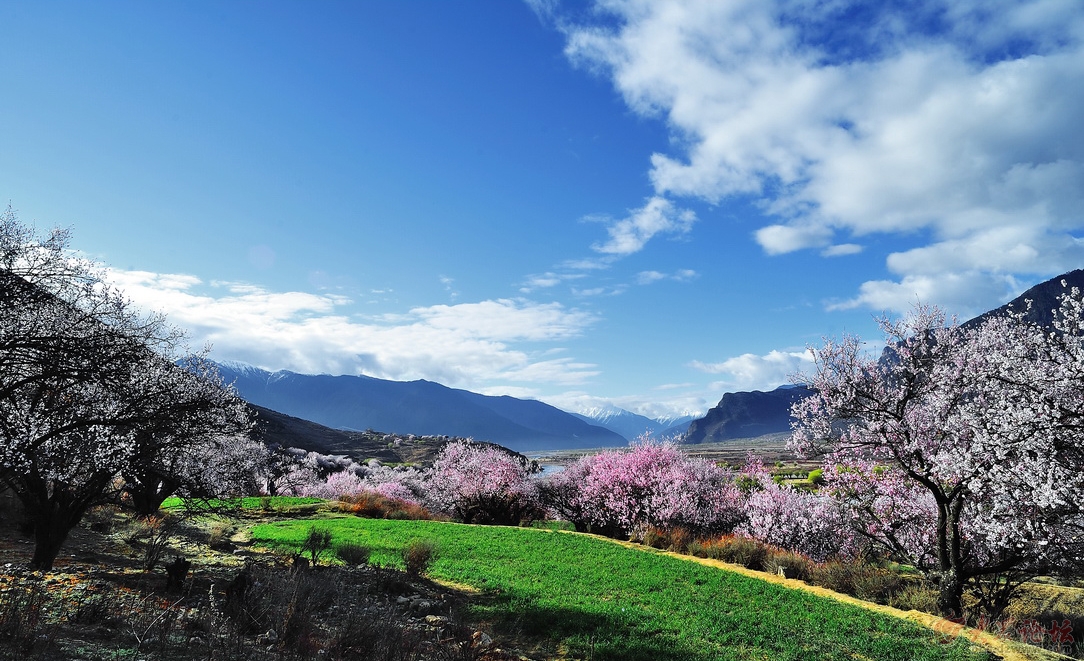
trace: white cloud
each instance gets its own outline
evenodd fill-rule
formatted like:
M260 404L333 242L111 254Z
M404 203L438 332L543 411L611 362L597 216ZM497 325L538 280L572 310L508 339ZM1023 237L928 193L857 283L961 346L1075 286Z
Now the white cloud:
M111 278L137 306L166 313L172 323L188 330L192 344L211 343L216 358L239 360L270 369L288 369L304 373L363 374L394 380L424 378L461 387L491 385L495 382L568 385L581 384L599 373L596 366L552 354L552 344L578 336L596 321L595 315L553 303L540 303L520 298L414 308L403 314L364 319L348 314L353 301L341 296L295 292L274 292L244 283L204 283L194 276L111 270Z
M677 208L670 201L660 197L653 197L643 207L633 210L627 218L611 222L607 230L610 238L605 243L592 245L592 249L602 254L622 256L640 251L650 239L659 234L684 234L689 232L696 218L692 211Z
M547 272L545 273L528 276L524 284L520 288L520 293L527 294L539 289L551 288L567 281L580 279L586 277L586 274L581 272L565 272L561 273L553 272Z
M770 390L790 382L792 376L813 366L812 354L808 351L784 351L774 350L762 356L749 353L734 357L715 363L706 363L699 361L694 361L689 365L701 371L712 374L722 374L728 377L717 386L728 391Z
M637 276L637 283L643 285L650 284L667 278L666 274L653 270L651 271L646 271L640 272Z
M646 208L610 227L610 241L595 250L624 254L638 250L655 233L649 228L673 226L669 215L645 211L666 208L667 200L686 196L716 202L733 195L755 195L776 220L754 235L769 255L816 247L828 258L859 251L855 238L883 232L929 238L926 245L888 258L899 289L911 290L926 277L932 299L953 300L955 279L965 279L987 291L1004 284L1007 275L1049 276L1081 265L1084 224L1084 93L1084 5L1075 0L941 0L905 7L892 3L862 3L862 12L851 12L858 0L826 3L757 0L648 2L644 0L597 1L594 24L558 23L567 36L566 52L573 61L610 77L630 108L643 115L664 118L672 133L674 149L652 155L650 176L657 194ZM873 306L887 283L869 282L854 301Z
M636 279L637 284L646 285L654 283L663 280L669 280L679 282L686 282L696 278L698 275L696 271L689 269L681 269L671 274L668 274L653 270L645 271L638 273Z
M687 384L682 388L688 391L661 398L656 391L645 395L630 395L615 397L603 397L580 391L569 391L554 395L549 395L542 398L546 403L566 411L583 414L587 414L593 411L618 408L650 418L681 417L686 415L701 416L716 402L704 399L701 387L685 387L692 384Z
M821 251L821 255L825 257L833 257L857 254L864 250L863 246L856 244L846 243L829 246Z
M850 300L830 304L828 308L841 310L862 307L905 315L918 303L937 305L965 317L976 315L999 305L1004 301L1019 294L1023 289L1013 276L1002 274L989 274L977 272L941 273L934 275L907 275L898 282L886 280L871 281L863 283L858 294Z

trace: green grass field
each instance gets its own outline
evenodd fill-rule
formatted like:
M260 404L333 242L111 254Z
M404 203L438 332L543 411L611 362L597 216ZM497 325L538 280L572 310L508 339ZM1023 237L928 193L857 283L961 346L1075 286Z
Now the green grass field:
M792 660L869 659L911 661L923 659L989 659L993 656L963 640L945 641L936 633L904 621L736 574L653 552L630 549L597 538L535 529L488 527L433 522L371 520L345 516L261 524L253 528L253 541L272 547L297 547L313 525L331 531L334 543L352 541L372 548L371 562L402 567L400 550L414 539L433 540L440 552L428 575L481 589L483 596L475 601L469 616L492 626L494 631L543 641L548 650L575 658L641 661L700 661L734 659Z
M214 499L204 502L196 502L195 507L218 508L237 508L251 510L259 510L265 507L272 511L293 511L306 508L312 510L317 506L325 505L327 501L319 498L309 497L281 496L251 496L224 500ZM182 506L182 500L177 497L170 497L163 502L161 508L168 510Z

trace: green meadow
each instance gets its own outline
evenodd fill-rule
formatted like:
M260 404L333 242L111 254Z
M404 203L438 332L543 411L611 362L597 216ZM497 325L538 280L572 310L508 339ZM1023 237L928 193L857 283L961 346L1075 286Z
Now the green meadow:
M335 516L260 524L253 529L253 542L275 548L297 548L313 526L331 532L333 545L350 541L371 547L373 564L402 567L401 550L415 539L435 542L438 552L428 577L478 589L479 595L470 602L468 618L490 625L496 633L533 641L551 653L573 658L643 661L788 660L891 660L992 659L991 654L961 639L949 639L912 623L763 581L648 550L630 549L596 537L537 529L477 526L426 521L394 521Z

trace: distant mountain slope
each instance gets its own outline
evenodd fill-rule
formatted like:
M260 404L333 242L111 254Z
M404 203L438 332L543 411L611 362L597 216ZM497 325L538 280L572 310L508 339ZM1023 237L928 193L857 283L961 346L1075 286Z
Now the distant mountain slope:
M497 443L518 451L626 445L625 439L612 431L586 423L565 412L541 402L504 397L490 397L425 381L399 382L360 376L303 375L287 371L270 372L238 363L222 363L219 370L226 382L232 382L243 399L260 406L339 430L377 429L398 434L462 436Z
M683 442L690 444L723 441L738 438L750 438L790 430L790 408L793 403L809 395L810 391L803 386L784 386L768 392L759 391L728 393L724 394L718 405L710 410L704 417L692 422Z
M357 432L332 429L310 421L290 416L250 403L249 408L255 422L253 438L269 445L297 448L332 455L346 455L361 463L374 458L386 463L410 463L430 465L449 437L396 437L389 442L389 434L373 431Z
M1059 305L1059 297L1074 287L1084 290L1084 269L1076 269L1036 285L1008 303L1000 307L983 314L961 325L966 326L976 325L988 318L1003 315L1010 311L1021 312L1028 310L1025 315L1026 319L1041 326L1053 327L1053 312ZM1032 301L1029 310L1027 301ZM1064 280L1065 286L1061 285Z

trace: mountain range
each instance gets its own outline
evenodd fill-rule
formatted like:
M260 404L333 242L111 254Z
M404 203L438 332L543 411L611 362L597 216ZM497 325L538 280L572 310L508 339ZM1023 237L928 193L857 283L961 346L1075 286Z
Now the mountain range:
M271 372L240 363L219 363L219 371L226 383L232 383L241 397L250 403L336 430L349 431L379 430L399 434L460 436L493 442L518 451L620 446L627 445L627 439L615 432L536 400L523 400L507 396L487 396L423 380L404 382L357 376L304 375L288 371Z
M621 446L647 432L654 438L680 438L683 443L695 444L727 441L790 431L790 405L810 392L802 386L784 386L768 392L729 392L702 418L651 419L614 406L573 414L535 400L487 396L423 380L402 382L359 376L305 375L287 371L271 372L240 363L228 362L218 366L223 377L250 403L270 410L261 413L267 432L286 445L291 434L304 439L307 445L341 452L364 447L369 457L379 455L374 429L401 435L470 437L500 444L517 451L529 451ZM1048 327L1059 296L1073 286L1084 290L1084 270L1075 270L1034 286L1015 299L964 324L971 325L991 316L1027 310L1026 319Z

